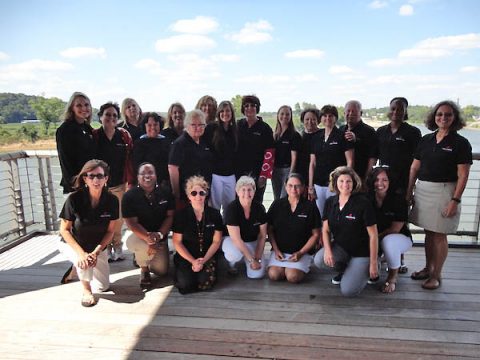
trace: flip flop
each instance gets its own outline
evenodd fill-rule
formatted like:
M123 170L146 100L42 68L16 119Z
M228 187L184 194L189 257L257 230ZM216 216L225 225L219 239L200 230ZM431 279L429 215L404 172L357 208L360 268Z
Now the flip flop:
M411 274L411 278L414 280L425 280L429 278L429 272L427 268L423 268L422 270L414 272Z
M386 281L382 287L381 289L382 293L386 293L387 294L395 292L396 288L396 282L392 282Z
M439 279L429 278L422 284L422 288L425 289L430 290L434 290L438 289L441 285L441 280Z
M81 304L82 306L87 307L91 307L95 305L96 305L96 300L93 294L84 294L82 297Z

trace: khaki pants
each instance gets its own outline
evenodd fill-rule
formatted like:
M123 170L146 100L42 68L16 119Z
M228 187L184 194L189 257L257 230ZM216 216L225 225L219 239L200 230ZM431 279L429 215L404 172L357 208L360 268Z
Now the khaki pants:
M144 241L136 236L132 231L128 230L125 233L124 237L127 248L135 254L135 260L140 267L149 267L150 271L158 275L163 275L167 274L169 265L169 254L168 243L165 239L157 249L157 252L152 255L148 255L148 244Z

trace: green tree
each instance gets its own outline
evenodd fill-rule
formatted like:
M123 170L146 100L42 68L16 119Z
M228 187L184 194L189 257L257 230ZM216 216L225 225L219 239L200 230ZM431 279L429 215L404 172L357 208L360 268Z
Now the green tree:
M300 114L302 110L301 106L299 102L295 103L294 107L293 111L294 109L294 114L296 115L300 115Z
M61 99L53 97L48 99L39 97L39 98L30 101L30 106L34 109L36 116L41 122L44 128L44 134L48 136L48 131L51 124L59 121L59 118L63 111L65 107L65 103Z
M235 97L232 97L231 102L234 108L235 118L238 119L242 117L243 115L241 111L242 96L237 94Z
M37 141L39 137L38 131L34 125L30 124L26 125L22 125L20 129L17 130L18 135L21 137L25 138L31 142L33 143Z
M474 116L479 116L480 114L480 107L479 107L472 105L467 105L462 109L462 113L465 120L466 121L474 121Z

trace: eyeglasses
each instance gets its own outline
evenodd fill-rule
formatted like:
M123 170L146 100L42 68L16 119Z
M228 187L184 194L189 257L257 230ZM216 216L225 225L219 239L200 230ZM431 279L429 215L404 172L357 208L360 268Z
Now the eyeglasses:
M190 124L191 127L196 128L202 128L206 126L205 124Z
M256 104L248 103L247 102L244 106L244 108L249 108L251 107L256 108Z
M94 180L96 178L100 180L104 179L105 177L105 175L100 173L98 174L85 174L84 176L85 178L89 178L90 180Z
M298 184L287 184L287 187L291 189L299 189L304 185Z
M193 198L194 197L198 195L202 196L203 197L207 195L208 194L204 191L200 191L198 192L194 190L195 191L191 191L190 194Z

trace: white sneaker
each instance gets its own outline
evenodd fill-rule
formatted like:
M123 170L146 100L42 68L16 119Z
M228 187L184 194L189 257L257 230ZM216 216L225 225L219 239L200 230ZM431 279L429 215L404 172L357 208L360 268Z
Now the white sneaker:
M126 259L125 258L125 254L124 256L123 251L121 247L116 247L118 248L114 248L113 255L113 261L117 261Z

